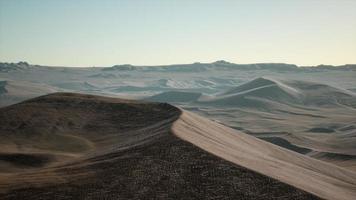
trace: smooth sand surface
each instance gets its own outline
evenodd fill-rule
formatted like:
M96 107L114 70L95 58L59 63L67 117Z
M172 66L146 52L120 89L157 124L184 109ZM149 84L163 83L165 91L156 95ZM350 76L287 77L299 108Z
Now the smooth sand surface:
M193 144L211 153L236 164L269 176L326 199L351 200L356 198L356 173L331 164L308 157L282 148L236 130L227 127L187 111L183 111L181 116L174 124L172 128L174 134L180 138Z

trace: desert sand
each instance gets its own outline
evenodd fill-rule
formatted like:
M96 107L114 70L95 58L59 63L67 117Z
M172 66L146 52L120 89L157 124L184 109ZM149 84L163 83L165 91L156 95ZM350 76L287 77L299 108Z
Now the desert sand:
M326 199L353 199L356 195L356 174L343 168L302 155L279 147L255 138L251 136L196 115L187 111L183 111L182 115L174 124L172 129L175 135L213 154L239 165L277 179Z
M40 97L7 107L1 108L0 119L1 152L0 157L0 199L66 199L70 198L81 199L140 199L144 198L163 199L232 199L351 199L355 196L356 174L340 167L287 150L165 103L154 103L71 93L57 93Z
M189 142L183 140L172 133L180 130L171 125L176 121L184 120L186 114L177 108L165 103L151 103L88 95L68 93L58 93L40 97L0 109L0 134L2 147L0 157L0 199L7 199L119 199L212 199L216 198L223 199L291 199L320 199L315 195L311 194L295 187L237 164L228 161L203 150Z

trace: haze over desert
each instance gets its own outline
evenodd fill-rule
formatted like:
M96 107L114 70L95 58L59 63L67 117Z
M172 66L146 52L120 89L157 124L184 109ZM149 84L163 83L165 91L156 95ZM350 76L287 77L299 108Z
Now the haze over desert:
M356 194L356 1L343 0L251 1L235 0L178 1L174 0L132 1L127 0L83 1L0 0L0 200L59 200L174 199L291 200L325 199L330 200L355 200Z

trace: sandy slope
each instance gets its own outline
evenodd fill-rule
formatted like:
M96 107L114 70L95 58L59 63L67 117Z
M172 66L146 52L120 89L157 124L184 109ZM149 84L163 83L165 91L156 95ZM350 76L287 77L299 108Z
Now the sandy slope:
M213 154L237 164L290 184L326 199L353 199L356 195L356 173L341 168L327 163L310 158L265 142L243 133L216 123L209 120L186 111L183 111L182 115L174 124L172 129L175 135Z
M162 103L151 103L88 95L68 93L58 93L40 97L0 109L0 199L24 199L28 200L47 199L254 199L319 199L318 197L289 185L227 161L205 151L175 136L171 131L171 126L180 116L180 110L168 104Z
M32 99L21 103L0 109L0 190L0 199L148 199L300 199L352 199L356 194L356 174L333 165L292 152L250 136L164 103L149 103L88 95L67 93L58 93Z

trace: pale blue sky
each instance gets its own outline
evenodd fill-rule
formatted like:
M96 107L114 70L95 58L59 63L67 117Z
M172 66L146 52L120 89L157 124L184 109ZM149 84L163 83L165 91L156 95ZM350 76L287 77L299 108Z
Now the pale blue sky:
M236 63L281 62L305 65L356 63L356 0L265 0L217 1L181 0L174 1L166 0L68 0L0 0L0 62L8 62L27 61L35 64L65 66L108 66L127 63L143 65L202 62L210 62L222 59Z

